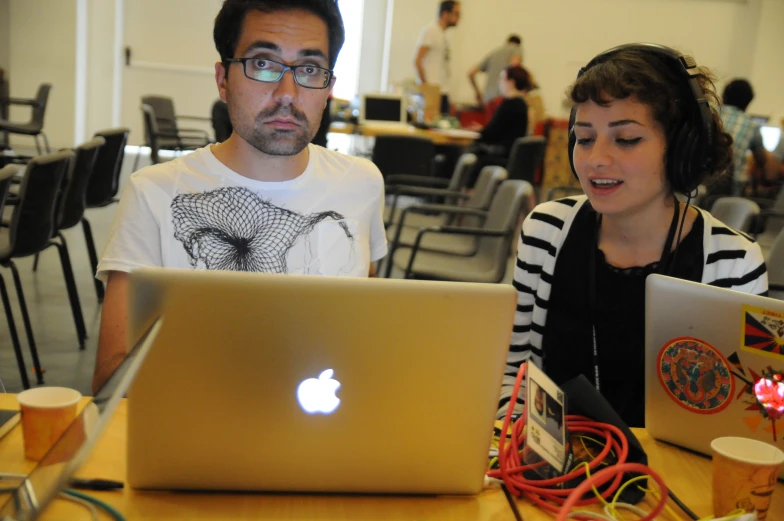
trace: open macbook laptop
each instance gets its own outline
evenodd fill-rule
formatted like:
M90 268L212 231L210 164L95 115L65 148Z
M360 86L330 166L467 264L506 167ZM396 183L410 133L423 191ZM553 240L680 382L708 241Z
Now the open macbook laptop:
M382 493L475 493L481 490L516 304L516 290L506 285L156 269L136 271L130 275L130 331L141 330L153 316L164 315L165 321L155 345L128 394L128 482L135 488Z
M784 301L762 297L653 274L646 280L646 429L655 438L709 455L711 440L724 436L736 436L756 439L784 449L784 421L773 422L764 416L755 392L756 383L767 377L775 384L775 375L784 372Z
M48 505L67 485L68 481L84 462L102 433L118 404L127 391L144 359L148 354L163 321L155 320L152 325L144 330L136 344L122 363L96 395L91 403L81 411L74 421L39 463L30 475L22 479L16 489L10 492L0 492L0 521L30 521L38 518Z

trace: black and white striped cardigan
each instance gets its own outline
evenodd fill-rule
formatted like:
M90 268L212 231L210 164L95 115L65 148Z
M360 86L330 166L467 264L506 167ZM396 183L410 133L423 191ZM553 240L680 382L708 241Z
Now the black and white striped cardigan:
M530 360L541 366L542 333L544 333L552 281L559 251L579 210L587 200L586 195L546 202L537 206L525 219L518 243L517 259L513 283L518 292L518 302L498 413L499 419L505 414L516 376L522 361ZM766 294L768 287L767 272L760 247L746 236L728 227L704 210L699 209L704 223L704 235L703 239L704 263L702 283L754 294ZM523 412L521 407L515 412Z

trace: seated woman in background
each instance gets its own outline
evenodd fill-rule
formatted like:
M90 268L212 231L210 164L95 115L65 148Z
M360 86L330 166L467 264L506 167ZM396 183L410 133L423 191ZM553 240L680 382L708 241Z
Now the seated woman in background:
M677 201L675 193L690 194L707 176L723 173L731 163L731 136L722 130L711 73L693 63L674 50L649 44L632 44L601 53L582 69L567 93L574 104L571 117L569 148L573 169L586 195L541 203L525 219L519 242L514 284L518 291L518 305L498 416L506 413L515 377L523 360L538 364L559 385L583 373L593 383L629 426L644 426L645 383L644 320L645 278L655 273L765 296L768 287L766 268L759 246L701 209Z
M524 68L518 65L514 65L506 68L502 71L499 84L501 93L504 99L498 107L490 121L480 132L481 136L476 141L471 151L479 157L468 185L472 187L478 174L484 166L493 165L505 166L513 143L517 139L526 135L528 131L528 106L524 98L525 94L534 87L529 74Z

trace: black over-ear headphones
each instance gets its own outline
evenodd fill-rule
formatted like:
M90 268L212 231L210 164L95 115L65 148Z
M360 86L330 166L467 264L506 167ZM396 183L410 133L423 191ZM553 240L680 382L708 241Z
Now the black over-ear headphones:
M578 72L578 79L590 68L606 61L619 52L629 50L636 50L654 54L678 72L688 84L691 94L690 99L679 99L675 101L681 106L685 116L678 126L671 130L667 137L666 175L673 190L684 194L692 192L698 185L711 166L711 160L708 153L713 141L713 118L709 104L697 79L698 71L696 62L692 57L681 54L673 49L656 44L644 43L624 45L612 48L596 56ZM569 128L568 153L572 172L577 176L574 164L573 155L576 140L574 128L577 107L573 107L570 115Z

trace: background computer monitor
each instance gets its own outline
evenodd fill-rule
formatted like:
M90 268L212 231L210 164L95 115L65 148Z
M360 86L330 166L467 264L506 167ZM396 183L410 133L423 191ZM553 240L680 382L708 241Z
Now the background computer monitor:
M773 152L776 148L781 140L782 130L781 128L774 126L763 126L760 128L761 136L762 134L763 145L766 150Z
M407 121L406 116L406 108L402 95L396 94L366 94L362 96L360 106L360 123L404 123Z
M767 124L770 118L771 117L766 115L752 114L748 114L751 120L761 126Z

